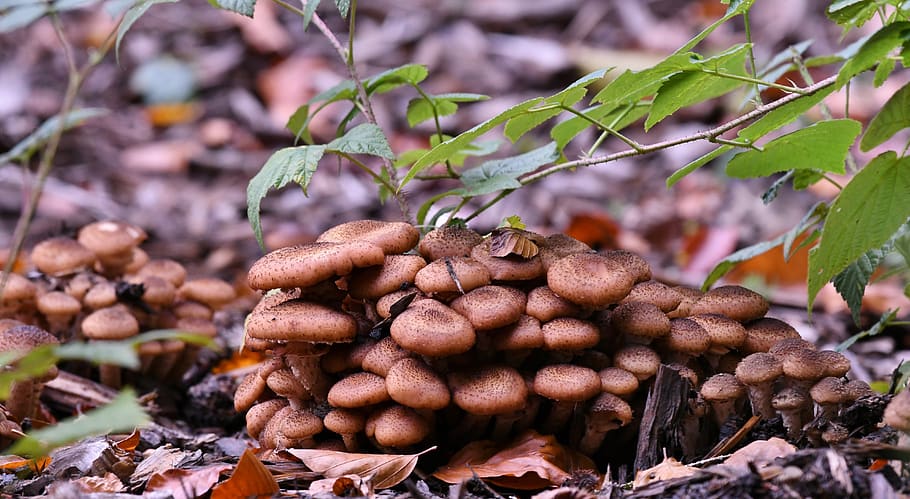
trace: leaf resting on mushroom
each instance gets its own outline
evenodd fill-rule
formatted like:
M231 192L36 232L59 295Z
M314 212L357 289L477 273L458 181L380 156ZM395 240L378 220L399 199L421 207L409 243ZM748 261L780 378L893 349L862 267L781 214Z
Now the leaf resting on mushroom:
M313 449L286 449L287 452L301 460L308 468L328 478L334 478L352 474L372 480L374 489L383 489L392 487L401 482L409 476L417 464L418 457L437 448L433 446L419 453L407 455L375 454L365 454Z

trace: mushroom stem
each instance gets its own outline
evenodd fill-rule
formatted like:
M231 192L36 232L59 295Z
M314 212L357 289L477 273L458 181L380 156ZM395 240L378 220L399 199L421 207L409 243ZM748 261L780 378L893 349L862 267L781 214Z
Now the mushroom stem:
M121 366L110 364L103 364L99 366L99 380L101 384L108 386L112 388L119 389L122 385Z
M9 396L6 402L6 406L15 422L20 422L27 418L32 417L35 411L36 401L36 388L40 389L33 380L21 380L12 384Z
M769 381L756 384L747 384L749 398L752 409L753 415L758 415L767 420L773 417L775 413L774 407L772 406L773 382Z
M569 421L575 409L576 403L571 401L559 401L553 400L551 406L550 411L541 428L544 433L556 433L563 429Z

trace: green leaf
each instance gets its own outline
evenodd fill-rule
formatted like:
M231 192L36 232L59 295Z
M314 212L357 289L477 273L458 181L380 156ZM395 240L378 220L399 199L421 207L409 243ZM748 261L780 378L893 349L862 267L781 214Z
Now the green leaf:
M403 188L406 184L425 169L436 163L443 162L454 154L460 151L477 138L502 123L524 112L542 101L543 97L537 97L518 104L483 122L455 137L445 141L434 147L414 163L399 185L399 189Z
M23 456L37 457L46 455L55 449L91 436L104 435L112 433L129 432L148 423L150 419L138 402L132 389L125 389L106 406L88 411L81 415L64 420L55 425L31 432L14 444L6 453Z
M861 304L865 289L873 273L883 259L886 253L883 249L875 249L867 252L851 263L842 271L833 278L832 282L835 288L848 305L855 324L859 325Z
M861 151L868 151L886 141L900 130L910 127L910 84L905 84L885 103L869 124L860 142Z
M417 64L407 64L384 71L368 78L363 82L368 95L384 93L407 84L416 85L423 81L428 75L428 71L425 65Z
M23 5L16 6L4 11L0 15L0 33L7 33L26 26L39 19L49 12L47 5L43 3Z
M518 156L486 162L476 167L464 171L460 178L465 187L458 192L464 197L472 197L521 187L518 177L531 172L542 166L555 161L560 157L555 142L551 142L546 145Z
M652 104L651 112L645 122L645 130L649 129L681 108L700 102L723 95L744 84L742 81L722 77L705 72L700 69L696 69L682 72L672 76L659 88ZM745 61L749 48L749 44L740 44L714 57L699 62L698 66L706 70L746 76Z
M750 178L766 176L773 173L795 169L811 169L843 174L845 170L844 163L848 150L861 131L861 124L855 120L845 119L839 119L819 122L807 127L779 137L765 144L762 150L748 150L735 155L728 164L726 170L727 175L737 178Z
M653 95L664 81L670 76L685 70L691 70L697 67L692 60L695 54L687 53L678 53L668 57L653 67L637 72L627 70L596 94L592 101L602 103L611 109L618 106L634 104L646 96Z
M648 112L649 106L643 105L633 105L617 108L611 108L605 105L596 105L581 112L590 119L586 119L576 115L557 124L551 129L550 136L557 144L557 148L562 152L570 141L587 128L594 126L589 120L595 120L607 125L615 131L620 131L641 118Z
M873 0L839 0L831 3L826 12L829 19L844 27L860 27L873 17L877 11L878 7L878 3Z
M741 15L749 10L754 2L754 0L732 0L724 16L710 25L701 32L691 39L679 49L675 53L687 52L693 49L702 41L709 36L712 32L732 18Z
M353 100L356 95L356 88L354 82L351 80L344 80L312 97L309 101L310 104L317 102L322 102L329 103L344 100Z
M738 133L738 137L743 140L754 142L768 133L790 123L820 102L835 90L835 86L828 86L810 95L802 96L771 111L758 120L743 129Z
M857 341L863 338L875 336L882 332L896 319L897 309L891 309L884 313L880 318L872 327L865 331L855 334L837 346L835 350L839 352L843 352L852 346Z
M895 22L880 29L875 33L862 45L857 53L845 63L838 74L835 85L841 87L857 74L877 64L893 50L905 42L908 38L908 32L910 32L910 21Z
M459 102L475 102L489 99L487 95L468 93L447 93L438 95L428 95L426 99L423 96L412 99L408 104L407 111L407 118L409 126L413 127L422 122L436 117L447 116L457 112Z
M305 194L310 180L326 150L326 145L313 145L284 148L273 153L260 170L250 181L247 188L247 212L250 223L260 247L264 247L260 218L260 211L261 201L271 188L280 189L292 181L301 185Z
M689 174L707 164L733 148L731 145L722 145L685 165L680 168L668 177L666 184L668 188L673 186L680 180Z
M308 134L307 126L311 118L309 111L309 104L304 104L297 109L289 118L285 126L289 131L295 135L295 141L302 137L309 143L312 143L312 137Z
M217 6L223 9L252 18L253 17L256 0L214 0Z
M32 349L26 352L11 352L12 355L4 358L3 366L8 366L15 361L15 368L0 370L0 399L4 400L8 398L11 386L16 381L38 377L44 374L56 364L57 358L54 353L55 345L44 345Z
M115 55L119 64L119 49L123 38L133 24L149 10L153 5L167 3L175 3L179 0L142 0L127 10L119 26L118 25L115 47ZM210 0L210 2L217 2L217 0ZM221 6L216 3L215 6Z
M795 170L793 177L793 189L798 191L806 189L820 181L824 178L824 173L814 170Z
M810 251L809 260L808 294L810 307L822 286L868 250L882 246L910 216L910 169L910 158L900 158L891 150L875 158L856 174L840 193L830 208L819 244Z
M386 138L381 128L374 124L370 123L364 123L348 131L344 136L337 138L326 145L325 147L327 151L349 154L365 154L382 157L388 159L394 159L394 155Z
M310 23L321 0L304 0L304 14L302 20L303 30L305 31Z
M25 160L46 143L49 138L56 132L60 122L60 114L48 119L29 135L16 144L8 151L0 155L0 165L15 160ZM107 114L108 110L100 108L83 108L70 111L66 116L64 124L64 131L71 129L85 122L86 120Z
M897 61L891 58L886 58L880 62L876 68L873 83L876 88L880 87L887 79L893 71L895 69Z
M343 18L347 18L350 8L350 4L351 4L350 0L335 0L335 4L339 12Z

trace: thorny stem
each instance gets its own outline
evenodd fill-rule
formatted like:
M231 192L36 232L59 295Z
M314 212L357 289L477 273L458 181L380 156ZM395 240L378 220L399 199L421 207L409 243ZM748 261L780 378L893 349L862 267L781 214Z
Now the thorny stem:
M94 68L100 63L104 55L114 46L117 30L112 31L104 41L95 54L91 56L81 68L77 68L71 47L57 15L52 13L50 17L55 34L61 43L69 74L67 86L58 119L57 127L53 131L44 147L36 173L34 186L28 191L25 206L17 221L12 240L9 257L4 267L4 272L0 279L0 298L2 296L11 273L24 244L27 232L35 213L45 185L52 169L57 150L66 127L67 118L74 108L77 97L83 83Z
M700 140L715 140L722 134L748 122L763 116L771 111L802 97L811 95L833 84L836 80L836 76L832 76L768 104L760 106L752 111L709 130L652 144L642 145L641 150L630 149L606 155L576 160L550 166L520 179L521 185L527 185L559 171L611 162L621 159L641 155Z

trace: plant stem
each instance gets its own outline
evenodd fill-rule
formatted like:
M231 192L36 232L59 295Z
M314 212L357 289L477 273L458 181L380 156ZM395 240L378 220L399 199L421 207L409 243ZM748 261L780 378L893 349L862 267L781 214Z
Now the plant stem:
M754 54L751 32L751 25L749 15L749 10L746 10L743 14L743 19L746 43L748 43L748 54L750 65L750 74L752 77L757 79L758 75L758 71ZM762 104L760 85L756 83L754 86L755 88L755 96L754 100L757 106Z
M746 76L739 75L706 68L701 68L702 72L724 78L746 82L777 89L789 93L794 94L805 95L805 89L780 84Z
M559 108L577 116L593 124L602 130L616 137L630 147L636 150L641 150L642 146L641 144L617 131L598 120L594 119L579 111L571 107L572 106L559 105Z
M397 188L381 175L376 173L365 164L353 156L343 152L331 151L346 159L359 168L371 176L375 181L391 191Z

